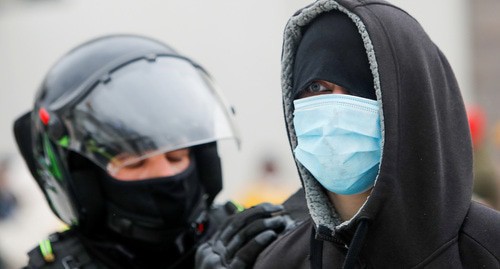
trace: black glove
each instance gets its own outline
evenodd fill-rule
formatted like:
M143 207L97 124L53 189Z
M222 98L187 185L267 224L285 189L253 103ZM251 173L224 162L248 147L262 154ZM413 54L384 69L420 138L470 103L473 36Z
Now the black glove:
M267 203L263 203L255 206L235 215L231 216L219 229L217 233L208 241L201 245L198 249L196 255L196 264L195 268L202 269L225 269L223 268L238 269L251 268L260 252L276 239L278 234L294 226L294 222L286 213L282 205L275 205Z

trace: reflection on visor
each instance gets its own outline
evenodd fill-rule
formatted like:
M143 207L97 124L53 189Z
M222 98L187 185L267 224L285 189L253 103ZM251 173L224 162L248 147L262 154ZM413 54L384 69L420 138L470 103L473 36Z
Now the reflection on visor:
M63 118L69 128L71 149L86 156L97 164L111 172L150 156L161 153L211 142L225 138L235 138L234 126L228 109L206 75L186 60L173 57L159 57L155 61L139 60L119 68L109 75L110 79L96 85L88 95L71 109L66 109Z

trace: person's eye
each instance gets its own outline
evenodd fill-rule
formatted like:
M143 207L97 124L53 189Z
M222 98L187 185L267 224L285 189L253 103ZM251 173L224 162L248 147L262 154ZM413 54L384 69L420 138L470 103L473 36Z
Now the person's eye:
M167 160L170 162L178 162L182 161L184 157L183 156L167 155L166 156Z
M189 150L187 149L179 149L181 150L177 150L169 152L165 154L165 158L170 162L181 162L185 160L187 158L189 158Z
M314 81L306 88L306 92L313 93L322 93L331 92L331 89L323 85L319 82L318 81Z
M145 162L145 160L141 160L136 162L135 162L124 166L125 169L134 169L139 168L143 166Z

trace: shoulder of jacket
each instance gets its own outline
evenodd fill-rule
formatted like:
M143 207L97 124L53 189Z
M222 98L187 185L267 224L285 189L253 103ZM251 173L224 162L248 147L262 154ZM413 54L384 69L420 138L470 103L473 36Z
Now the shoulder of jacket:
M304 189L302 187L298 190L287 199L283 204L283 205L293 220L298 221L302 221L307 219L310 218L309 210L307 206Z
M460 236L469 238L477 247L482 248L487 252L494 256L498 260L500 260L500 212L494 210L476 202L472 202L461 229Z
M281 267L286 268L306 268L309 264L309 248L310 244L309 240L311 231L312 220L309 218L299 222L295 227L280 236L266 248L262 252L257 259L254 268L277 268Z
M75 232L71 230L66 230L68 231L53 233L46 239L41 241L38 246L28 252L29 260L28 264L25 268L29 269L36 268L54 269L79 268L105 268L92 259L78 237Z

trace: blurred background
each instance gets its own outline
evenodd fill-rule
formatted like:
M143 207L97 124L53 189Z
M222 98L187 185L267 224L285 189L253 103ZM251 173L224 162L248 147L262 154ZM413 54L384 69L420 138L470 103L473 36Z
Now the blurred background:
M167 0L0 0L0 254L6 268L19 268L28 261L25 253L49 233L61 228L62 224L52 215L40 191L29 174L17 151L12 132L13 121L32 106L34 95L45 74L54 62L70 49L91 38L110 33L131 33L145 35L161 40L202 65L212 74L228 100L236 109L236 117L243 143L240 151L231 143L222 143L220 151L223 162L225 188L217 200L233 199L249 206L264 200L280 202L300 186L283 124L280 85L280 63L282 32L288 18L298 9L312 2L304 0L219 0L203 1ZM500 88L500 21L496 16L500 7L500 2L493 0L468 1L464 0L422 0L418 1L395 0L391 2L403 8L415 17L445 54L453 67L468 108L475 150L475 198L493 207L500 208L498 197L500 157Z

